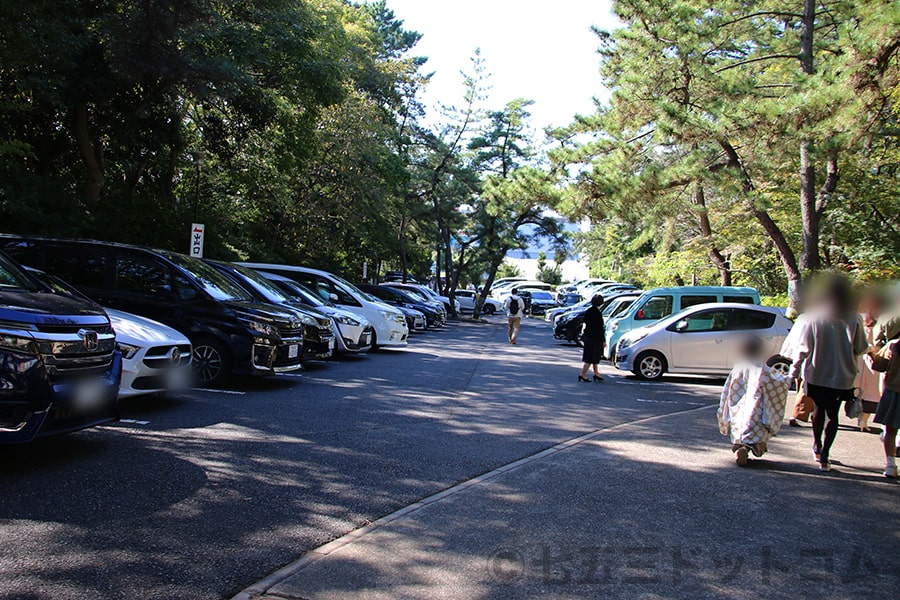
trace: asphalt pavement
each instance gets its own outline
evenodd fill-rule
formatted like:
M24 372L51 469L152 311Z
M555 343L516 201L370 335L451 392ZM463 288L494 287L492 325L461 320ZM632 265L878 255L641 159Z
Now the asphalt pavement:
M809 429L783 430L766 460L738 470L714 424L714 408L721 382L681 377L649 385L614 373L603 385L576 382L578 351L552 342L547 324L527 320L519 347L505 344L502 318L486 323L452 323L445 331L416 336L408 349L383 351L310 369L301 375L240 383L232 389L199 391L126 403L123 423L18 448L0 448L0 598L219 598L267 595L274 598L754 597L768 595L838 597L865 593L884 598L897 596L898 486L881 478L877 436L842 430L833 455L837 471L820 475L807 456Z

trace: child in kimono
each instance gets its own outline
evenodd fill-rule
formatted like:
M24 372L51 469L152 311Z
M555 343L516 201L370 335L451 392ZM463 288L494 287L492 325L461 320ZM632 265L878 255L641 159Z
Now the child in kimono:
M741 346L742 359L736 363L725 384L717 414L721 435L731 435L732 447L738 466L747 466L750 453L759 458L767 451L767 441L777 433L783 422L791 381L789 377L774 370L764 363L764 342L756 337L750 337Z

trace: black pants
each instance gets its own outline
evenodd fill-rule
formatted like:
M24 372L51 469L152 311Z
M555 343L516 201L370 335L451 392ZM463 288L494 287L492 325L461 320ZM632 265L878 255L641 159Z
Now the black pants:
M814 450L820 453L820 461L824 462L828 461L830 449L835 439L838 430L840 406L843 401L853 398L853 389L842 390L807 384L807 395L813 399L815 405L812 417L812 424L814 436Z

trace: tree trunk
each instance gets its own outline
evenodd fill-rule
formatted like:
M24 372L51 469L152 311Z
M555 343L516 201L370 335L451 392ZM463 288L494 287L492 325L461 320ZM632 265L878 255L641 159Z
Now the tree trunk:
M712 240L712 230L705 198L704 188L700 182L698 182L695 191L693 200L697 208L700 229L702 236L707 240L708 254L710 259L719 271L721 285L726 286L732 286L732 273L729 261L725 258Z
M747 208L760 224L775 247L785 270L788 282L789 307L795 311L799 311L799 289L801 281L801 273L797 263L796 256L779 227L767 212L755 202L755 187L736 150L727 140L720 140L719 143L728 157L729 166L737 170L739 174Z
M398 236L399 256L402 277L401 281L406 284L408 280L408 261L406 243L406 234L407 220L405 215L401 217Z
M95 209L99 203L105 184L103 172L102 149L99 141L95 144L91 138L88 126L88 109L86 104L79 104L75 109L73 130L85 170L84 200L89 210Z
M819 214L816 209L815 162L813 158L813 143L804 127L806 119L801 122L800 161L800 188L801 216L803 232L803 245L800 262L800 271L817 271L820 266L819 241ZM813 49L813 41L816 12L816 0L805 0L801 34L800 62L803 73L811 76L814 72Z
M812 143L807 140L802 140L800 151L801 215L803 230L803 245L800 262L800 270L809 272L818 270L820 266L819 239L819 214L816 208L815 177L815 165L811 156L812 148Z
M501 253L499 253L495 256L500 256L499 260L495 258L490 264L487 278L480 295L475 305L473 315L473 319L478 319L482 312L484 302L496 277L496 274L504 260L508 249L506 249Z

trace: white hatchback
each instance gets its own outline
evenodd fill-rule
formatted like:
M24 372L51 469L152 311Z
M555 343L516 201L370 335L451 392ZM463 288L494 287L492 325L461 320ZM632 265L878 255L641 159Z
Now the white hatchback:
M617 369L632 372L643 380L658 380L666 373L684 373L723 376L728 374L740 356L740 346L748 337L755 336L763 341L769 365L784 371L790 366L778 355L783 342L793 324L779 309L738 303L715 303L697 305L645 327L634 330L624 335L618 343L615 356Z
M192 347L187 337L175 330L158 322L136 315L106 308L107 314L116 333L116 340L122 353L123 365L119 397L123 398L147 394L178 390L189 386L192 381Z
M461 312L473 312L478 298L476 292L471 290L456 290L455 296L460 305ZM491 315L503 311L503 303L487 296L484 300L482 312L485 315Z

